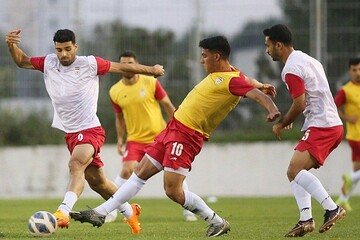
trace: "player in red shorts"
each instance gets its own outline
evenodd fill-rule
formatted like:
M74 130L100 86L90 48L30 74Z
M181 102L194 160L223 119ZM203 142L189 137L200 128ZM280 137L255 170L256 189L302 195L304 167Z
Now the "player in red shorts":
M348 211L352 211L349 201L351 195L356 185L360 179L360 113L359 109L360 105L360 100L359 96L360 88L360 58L353 58L349 60L349 74L352 80L347 83L339 90L334 99L337 106L339 114L342 120L346 122L346 138L351 149L352 153L352 161L353 171L343 175L343 182L342 191L336 203Z
M105 199L109 199L118 188L104 176L103 163L98 154L105 139L105 133L96 114L99 89L99 75L104 75L108 73L120 73L127 72L162 75L164 71L162 66L149 67L137 64L121 64L93 56L76 56L77 46L74 33L67 29L60 29L54 35L53 39L56 53L38 57L28 57L18 46L21 40L20 36L21 30L14 30L6 34L6 41L10 53L15 63L22 68L36 70L43 72L45 85L54 109L54 114L52 126L65 132L65 139L70 153L69 168L69 183L63 200L55 214L59 228L67 228L69 224L69 213L83 191L86 180L91 188ZM136 206L131 206L128 202L122 205L124 216L134 220L130 225L139 228L137 220L138 211Z
M155 137L167 126L162 114L161 107L167 115L169 120L172 116L175 109L172 103L166 92L159 81L154 77L141 74L123 73L121 79L111 87L109 93L115 114L115 121L117 136L117 148L118 152L122 157L122 166L120 174L116 178L114 182L118 188L130 177L138 163L145 154L145 146L153 142ZM120 63L127 64L139 63L134 52L128 50L122 53L119 58ZM184 209L183 213L185 221L196 221L197 219L194 214ZM105 222L110 222L115 221L117 214L117 209L106 216ZM184 181L184 187L187 191L188 187L186 181ZM123 148L126 142L126 149Z
M342 139L343 135L343 127L336 108L323 67L319 61L298 50L294 50L292 43L292 38L290 30L284 25L279 24L264 30L266 51L274 61L280 61L285 65L282 71L281 76L289 91L293 102L289 110L273 127L273 131L277 139L280 139L281 132L287 129L291 128L293 122L303 113L305 117L305 121L302 128L304 135L295 148L295 151L288 168L287 175L290 182L291 188L296 199L300 212L300 220L285 236L292 237L302 236L309 232L313 231L315 227L315 223L312 216L311 203L311 197L313 197L321 204L325 211L324 222L319 231L322 233L328 230L334 225L336 221L344 217L346 212L343 208L336 205L327 192L317 177L312 174L308 170L312 168L318 168L323 165L328 155L338 146Z
M208 139L211 133L216 127L238 103L243 96L256 101L268 111L267 120L274 121L280 114L276 106L269 96L258 89L275 96L275 90L273 86L260 83L254 79L246 77L243 73L231 66L229 62L230 46L226 38L221 36L201 40L198 46L202 47L201 62L209 75L205 78L190 91L177 110L165 129L155 138L155 142L147 146L145 150L146 153L127 182L122 185L112 198L94 209L76 212L71 212L71 217L77 220L102 224L106 215L136 195L148 179L159 172L164 170L164 187L166 195L184 208L196 214L210 225L206 234L209 237L219 236L226 233L230 230L230 224L211 209L199 196L192 192L183 189L183 183L192 166L192 162L201 149L204 140Z

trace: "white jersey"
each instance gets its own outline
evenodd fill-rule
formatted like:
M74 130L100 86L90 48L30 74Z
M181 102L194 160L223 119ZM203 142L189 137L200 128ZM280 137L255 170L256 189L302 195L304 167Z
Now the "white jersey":
M57 128L67 133L72 133L94 127L101 126L100 122L96 114L97 110L97 105L99 90L99 78L97 75L97 62L94 56L76 56L76 60L69 66L62 66L56 54L50 54L45 57L44 70L44 79L47 91L51 99L54 110L54 116L52 124L52 127Z
M319 61L300 51L294 50L289 56L282 71L281 76L286 85L285 75L289 73L298 76L304 80L305 87L306 107L303 113L305 117L305 121L301 130L303 131L311 127L318 127L322 128L342 125L342 122L338 114L337 108L335 104L331 93L326 75L322 65Z

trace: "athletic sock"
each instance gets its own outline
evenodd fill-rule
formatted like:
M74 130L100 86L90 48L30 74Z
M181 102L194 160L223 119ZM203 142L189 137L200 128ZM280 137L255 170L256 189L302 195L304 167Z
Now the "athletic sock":
M94 210L100 214L105 215L109 214L111 212L116 209L120 209L125 210L122 208L128 209L126 205L122 205L124 204L129 200L132 198L139 192L146 182L138 177L134 172L129 179L115 192L115 194L102 204L94 209ZM131 209L131 213L130 217L132 215L132 211ZM127 214L128 212L129 211L124 212Z
M74 205L78 199L78 197L75 192L69 191L67 192L66 192L62 203L60 204L59 209L67 216L69 216L69 213L72 209Z
M360 179L360 170L353 172L350 174L352 182L356 184Z
M183 182L183 190L186 191L184 190L188 191L189 190L188 185L185 179ZM194 214L190 211L186 209L185 208L183 213L185 215L183 216L192 215Z
M337 206L325 189L317 177L305 170L301 170L296 176L294 179L294 181L304 188L307 192L319 202L325 210L333 210L337 208Z
M217 215L201 198L194 193L184 190L185 198L185 202L183 206L183 208L192 212L198 215L203 219L210 224L222 223L223 222L222 218Z
M311 201L311 195L301 186L294 181L291 181L290 185L294 195L297 202L298 207L300 212L300 221L305 221L311 218L312 218Z

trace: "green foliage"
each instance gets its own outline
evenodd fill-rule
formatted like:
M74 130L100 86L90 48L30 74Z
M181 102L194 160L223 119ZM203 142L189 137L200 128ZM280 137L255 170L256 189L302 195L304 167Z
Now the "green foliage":
M99 228L92 227L90 224L71 221L69 229L58 229L50 239L95 239L99 240L120 239L184 239L204 239L208 224L200 219L196 222L183 222L182 208L168 199L135 199L144 208L140 216L142 232L139 236L132 235L127 224L121 221L120 215L115 223L108 223ZM231 230L228 234L221 236L221 239L236 239L240 240L259 239L266 240L281 239L294 225L298 220L299 213L294 197L234 197L230 198L220 197L216 203L208 203L211 208L231 223ZM53 212L61 201L61 199L12 199L8 200L0 200L0 231L5 236L0 239L34 239L27 230L28 218L37 211L42 210ZM360 197L355 195L352 199L353 211L348 213L345 219L337 223L330 231L320 234L318 230L323 221L323 210L317 202L313 202L313 216L316 223L316 230L306 235L305 239L358 239L358 233L356 229L360 215ZM86 209L87 205L96 206L104 201L99 199L80 199L75 206L74 210Z
M4 111L0 111L0 146L25 145L37 145L58 144L63 142L63 136L64 134L57 130L51 128L51 120L44 116L48 115L46 111L33 112L28 115L23 114L19 111L13 112L15 111L2 110Z

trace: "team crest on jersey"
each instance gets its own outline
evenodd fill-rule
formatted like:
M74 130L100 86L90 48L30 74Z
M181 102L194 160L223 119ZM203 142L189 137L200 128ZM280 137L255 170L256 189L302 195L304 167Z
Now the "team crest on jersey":
M75 67L74 69L75 75L79 75L80 73L80 67Z
M145 90L143 88L140 92L140 96L144 97L145 95Z
M220 77L215 80L215 84L218 85L223 81L223 78Z

